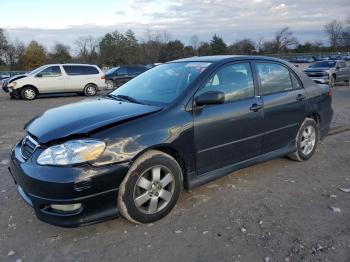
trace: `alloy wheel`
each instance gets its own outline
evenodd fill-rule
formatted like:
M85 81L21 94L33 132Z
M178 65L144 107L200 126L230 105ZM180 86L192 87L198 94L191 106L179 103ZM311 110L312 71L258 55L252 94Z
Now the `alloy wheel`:
M315 146L316 142L316 131L314 127L310 125L307 125L302 132L300 142L300 148L303 154L305 155L309 155L313 150Z
M35 98L36 94L34 90L30 89L26 89L24 92L25 98L29 100L31 100Z
M154 214L164 209L168 205L172 198L174 193L175 185L175 180L174 176L169 169L164 166L155 166L145 171L142 175L141 175L136 183L133 196L134 200L134 204L139 211L146 214Z

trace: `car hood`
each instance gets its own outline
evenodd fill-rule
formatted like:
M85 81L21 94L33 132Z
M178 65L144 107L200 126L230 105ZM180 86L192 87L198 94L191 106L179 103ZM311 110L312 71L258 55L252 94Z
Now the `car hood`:
M30 121L25 127L28 133L32 135L37 139L39 143L47 143L54 140L64 139L70 136L75 136L84 135L97 129L102 128L108 125L113 125L123 121L134 119L161 110L161 107L124 102L103 98L98 98L98 99L79 102L51 109L47 111Z
M27 74L21 74L23 75L18 75L11 77L8 81L8 83L10 83L16 80L18 80L22 78L24 78L28 76Z

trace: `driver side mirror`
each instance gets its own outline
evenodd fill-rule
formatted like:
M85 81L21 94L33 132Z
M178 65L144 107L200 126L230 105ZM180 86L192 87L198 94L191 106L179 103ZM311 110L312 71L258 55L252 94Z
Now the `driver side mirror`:
M336 66L336 69L339 70L340 68L340 66Z
M195 105L198 106L210 105L217 104L223 104L225 101L225 95L223 92L215 91L211 91L201 94L195 98Z
M44 76L40 73L39 73L34 77L42 77Z

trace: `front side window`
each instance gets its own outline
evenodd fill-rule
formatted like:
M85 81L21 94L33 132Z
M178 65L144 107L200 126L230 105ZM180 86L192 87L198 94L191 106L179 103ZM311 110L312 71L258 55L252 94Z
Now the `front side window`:
M254 96L254 85L252 73L249 63L238 63L236 64L232 64L225 66L218 70L215 74L205 85L198 93L197 95L210 91L217 91L225 93L225 102L238 100Z
M261 91L262 95L264 95L291 90L294 88L292 84L289 70L285 67L279 64L271 63L256 63L258 75L260 79L261 85Z
M42 77L52 77L61 76L61 70L59 66L50 66L43 70L39 73Z
M176 99L179 95L183 93L190 84L212 63L206 62L180 62L176 63L169 63L160 65L149 70L139 75L126 83L110 94L114 96L128 96L142 103L160 105L167 105Z

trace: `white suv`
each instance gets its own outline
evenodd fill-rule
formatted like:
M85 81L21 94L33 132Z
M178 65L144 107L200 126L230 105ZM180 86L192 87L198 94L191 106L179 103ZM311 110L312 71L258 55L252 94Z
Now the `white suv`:
M18 97L29 100L32 100L36 98L38 94L59 93L65 93L72 92L85 94L87 96L94 96L98 90L105 89L106 85L104 79L102 79L104 75L98 66L94 65L80 64L52 64L48 65L45 65L38 68L29 73L22 78L11 81L8 86L11 97Z

